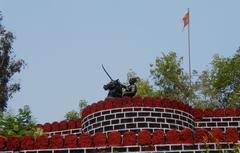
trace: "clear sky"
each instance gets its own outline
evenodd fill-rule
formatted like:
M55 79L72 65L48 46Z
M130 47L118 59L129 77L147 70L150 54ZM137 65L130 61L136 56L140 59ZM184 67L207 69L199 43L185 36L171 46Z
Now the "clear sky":
M14 44L14 49L17 57L25 60L27 64L26 68L20 74L16 76L16 80L21 82L22 88L9 102L9 110L14 111L26 104L30 106L33 113L39 123L58 121L63 120L65 113L74 109L78 110L78 104L80 99L84 99L91 103L104 99L107 93L102 87L109 80L101 68L103 63L114 79L118 78L123 82L127 81L126 74L131 69L144 79L149 79L149 74L150 65L163 52L176 51L179 56L184 56L184 69L188 71L187 31L182 31L183 26L182 18L189 7L190 8L191 18L191 48L192 68L200 71L206 69L215 53L225 56L229 56L233 55L240 45L240 22L239 18L240 12L239 8L240 4L239 0L164 0L123 0L119 1L105 0L41 0L37 1L29 0L0 0L0 9L4 18L3 23L7 29L13 32L16 37Z

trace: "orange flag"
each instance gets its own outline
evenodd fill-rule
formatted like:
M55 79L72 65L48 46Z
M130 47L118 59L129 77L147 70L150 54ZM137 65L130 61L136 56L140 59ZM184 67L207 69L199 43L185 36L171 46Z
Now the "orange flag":
M186 27L189 23L189 11L184 15L183 19L184 27Z

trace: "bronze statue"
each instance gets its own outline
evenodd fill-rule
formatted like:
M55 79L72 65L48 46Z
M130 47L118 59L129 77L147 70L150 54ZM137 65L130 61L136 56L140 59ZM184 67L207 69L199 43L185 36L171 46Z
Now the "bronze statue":
M136 77L131 78L129 80L129 84L125 89L124 94L123 92L123 97L131 97L135 96L135 95L137 91L137 87L135 83L137 82L138 78Z

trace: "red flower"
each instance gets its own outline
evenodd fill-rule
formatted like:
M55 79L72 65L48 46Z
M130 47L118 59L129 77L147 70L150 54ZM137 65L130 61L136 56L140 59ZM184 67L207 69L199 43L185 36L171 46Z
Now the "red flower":
M82 119L80 118L75 121L76 123L76 128L81 128L82 124Z
M51 130L51 124L49 123L45 123L43 126L44 133L45 132L50 132Z
M182 143L187 144L193 144L194 143L193 138L193 131L191 129L187 128L183 129L180 133L180 139Z
M83 109L82 116L84 118L90 114L91 114L91 108L89 104L88 106L87 106Z
M141 107L142 105L142 97L138 96L132 98L133 104L133 106L137 107Z
M112 99L110 98L106 98L104 104L105 102L105 109L111 109L112 107Z
M141 145L150 145L151 143L151 132L147 130L143 130L139 132L138 135L138 144Z
M129 97L123 97L122 100L122 107L129 107L133 106L132 99Z
M224 117L225 116L224 109L220 108L216 108L214 111L214 116L217 117Z
M65 119L63 122L62 120L59 124L59 129L62 130L67 130L68 128L68 123Z
M160 97L154 97L153 100L153 106L156 107L162 107L162 105Z
M200 128L196 130L195 133L195 142L198 143L204 143L208 141L208 131L206 129Z
M193 116L194 116L196 120L201 120L203 116L203 110L198 108L194 108L193 111Z
M170 108L171 104L170 100L168 98L164 98L163 100L162 98L162 107L166 108Z
M114 98L112 103L112 107L115 108L121 108L122 106L122 98Z
M51 126L52 127L52 131L59 131L59 123L57 122L53 122Z
M19 137L11 136L12 137L8 137L7 140L7 150L10 151L18 151L20 148L20 138Z
M106 146L107 138L106 140L106 135L105 134L101 132L97 132L97 134L96 132L93 138L93 142L95 147L97 147Z
M0 151L4 151L6 144L6 138L1 136L0 137Z
M163 131L159 130L155 130L153 133L152 139L152 143L155 144L164 144L165 142L165 133Z
M71 129L75 129L76 128L76 124L75 120L69 120L68 123L68 128Z
M94 103L90 105L91 111L91 113L95 113L97 110L97 105L98 104Z
M64 147L69 148L77 148L78 144L78 137L74 134L68 134L70 135L66 135L64 141Z
M48 137L46 136L40 136L36 138L35 147L37 149L48 149L49 144L48 143Z
M79 146L82 147L92 147L92 138L90 134L86 133L82 133L79 137Z
M167 144L176 144L180 143L180 136L179 132L174 129L170 130L169 130L166 135L166 138Z
M214 115L214 113L212 109L210 108L206 108L204 111L204 117L213 117Z
M209 138L210 136L210 142L215 142L216 143L225 141L224 140L224 134L222 130L218 128L215 128L211 130L210 134Z
M168 101L170 102L170 106L169 107L174 109L178 109L178 101L176 100L170 100L172 101Z
M123 138L123 145L125 146L136 145L136 134L135 133L131 131L128 131L124 133Z
M152 107L153 105L153 98L151 97L144 97L143 102L143 106L148 107Z
M21 139L21 148L20 146L21 150L30 150L34 149L34 146L35 142L33 138L34 137L28 136L24 137Z
M226 129L226 134L225 141L228 142L237 142L239 138L238 137L238 132L237 128L230 128Z
M225 109L225 112L226 116L236 116L235 111L233 108L229 107Z
M178 107L178 109L182 110L183 111L187 110L186 109L186 106L187 104L183 102L182 103L181 101L177 103Z
M100 101L98 102L97 103L97 108L96 106L97 111L101 111L105 109L104 106L104 101Z
M120 132L116 131L115 131L108 133L108 140L107 138L108 142L108 145L111 146L120 146L121 144L121 136Z
M238 107L235 111L235 115L238 116L240 116L240 107Z
M53 135L50 139L50 143L49 147L52 149L63 148L63 137L60 135Z

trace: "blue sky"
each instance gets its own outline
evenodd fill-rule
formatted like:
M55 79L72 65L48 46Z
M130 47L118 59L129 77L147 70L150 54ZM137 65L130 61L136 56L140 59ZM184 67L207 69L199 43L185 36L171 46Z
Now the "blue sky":
M184 57L184 68L188 72L187 35L187 31L182 31L183 26L182 18L189 7L191 14L191 48L192 68L200 71L208 67L213 55L217 53L224 56L232 56L240 45L240 22L239 18L240 12L240 1L236 0L229 1L225 0L203 0L199 1L187 0L123 0L119 1L103 0L92 0L88 1L74 0L69 1L65 0L43 0L39 1L25 0L18 1L4 0L0 0L0 8L4 18L3 23L7 29L13 32L16 37L14 44L14 50L18 58L24 59L27 64L26 68L14 78L21 83L22 87L21 92L15 94L14 98L9 101L9 110L14 111L26 104L30 106L33 113L39 123L58 121L63 120L65 113L74 109L78 110L78 104L80 99L85 99L90 103L104 99L107 93L102 87L109 80L101 68L103 63L113 78L118 78L123 82L127 81L126 74L131 69L144 79L148 79L150 74L149 71L151 63L164 52L176 51L178 55Z

